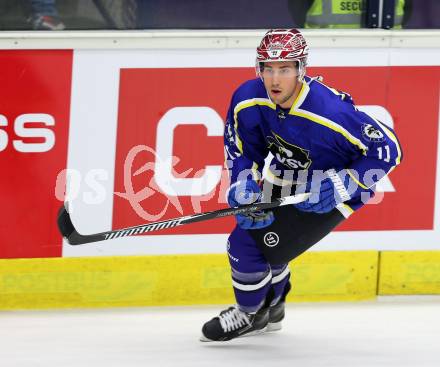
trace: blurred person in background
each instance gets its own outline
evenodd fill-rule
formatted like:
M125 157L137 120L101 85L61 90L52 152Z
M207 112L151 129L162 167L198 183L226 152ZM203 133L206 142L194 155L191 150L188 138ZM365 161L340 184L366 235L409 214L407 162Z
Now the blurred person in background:
M56 7L55 0L30 0L32 12L31 16L30 21L34 30L64 30L65 26L63 22L59 19L59 15Z
M353 0L349 1L335 0L291 0L289 3L289 9L291 14L294 19L296 24L303 28L333 28L340 29L361 28L366 26L366 19L367 0ZM394 28L401 27L404 10L405 0L395 0L395 9Z
M412 29L440 29L440 0L406 0L405 7L405 13L404 17L403 28Z

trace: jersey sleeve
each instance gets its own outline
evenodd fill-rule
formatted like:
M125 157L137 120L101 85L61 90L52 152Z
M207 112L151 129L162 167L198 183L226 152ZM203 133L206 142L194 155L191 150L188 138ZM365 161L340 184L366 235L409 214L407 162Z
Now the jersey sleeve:
M264 164L264 160L268 153L268 149L266 145L264 137L258 123L259 117L259 110L247 100L239 97L239 93L236 92L233 96L227 115L226 123L224 133L224 146L225 150L226 166L229 170L230 174L231 185L240 180L251 179L258 181L261 179L262 171Z
M354 158L352 162L348 167L344 167L346 170L348 182L348 189L349 193L352 198L359 196L363 192L370 192L374 191L374 187L377 182L392 171L395 167L401 163L403 157L400 143L394 131L389 127L365 113L355 108L353 112L349 114L344 114L345 125L352 135L361 143L362 149L346 141L348 149L351 149Z

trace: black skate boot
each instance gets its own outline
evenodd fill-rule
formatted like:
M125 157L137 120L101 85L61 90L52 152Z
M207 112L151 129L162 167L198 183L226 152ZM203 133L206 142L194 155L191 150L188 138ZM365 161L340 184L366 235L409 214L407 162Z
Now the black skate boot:
M270 306L269 315L269 322L266 329L266 332L271 332L280 330L282 327L282 320L284 319L285 315L285 302L280 300L277 304L271 307Z
M285 302L287 294L290 292L291 288L290 282L288 282L280 299L275 305L270 307L269 312L269 321L266 330L268 332L277 331L282 328L282 323L281 323L285 316Z
M254 335L265 331L269 318L269 311L268 307L260 309L257 313L247 313L239 310L238 306L232 306L220 313L220 315L205 323L202 329L202 335L200 340L205 342L214 341L227 341L238 337Z

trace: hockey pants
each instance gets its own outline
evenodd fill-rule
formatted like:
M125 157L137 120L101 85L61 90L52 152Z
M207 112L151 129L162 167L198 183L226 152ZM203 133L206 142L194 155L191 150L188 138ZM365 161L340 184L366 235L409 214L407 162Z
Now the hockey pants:
M290 277L288 263L326 236L330 231L345 219L337 209L325 214L319 214L299 211L292 204L274 209L275 220L269 227L255 230L244 230L236 226L230 236L227 244L229 260L232 270L232 282L237 303L244 312L254 312L261 308L266 301L266 297L270 294L270 304L275 304L283 294Z

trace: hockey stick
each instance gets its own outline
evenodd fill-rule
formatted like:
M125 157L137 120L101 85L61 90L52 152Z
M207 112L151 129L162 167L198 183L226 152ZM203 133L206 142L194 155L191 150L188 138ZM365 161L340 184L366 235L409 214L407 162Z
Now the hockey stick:
M78 232L72 222L68 209L68 203L61 207L58 214L57 223L60 232L70 245L76 245L113 239L117 238L141 234L148 232L171 228L187 224L228 216L240 214L247 214L258 211L301 202L307 199L311 193L303 193L298 195L279 198L272 202L264 203L249 204L239 207L222 209L214 211L186 216L130 227L87 235L83 235Z

